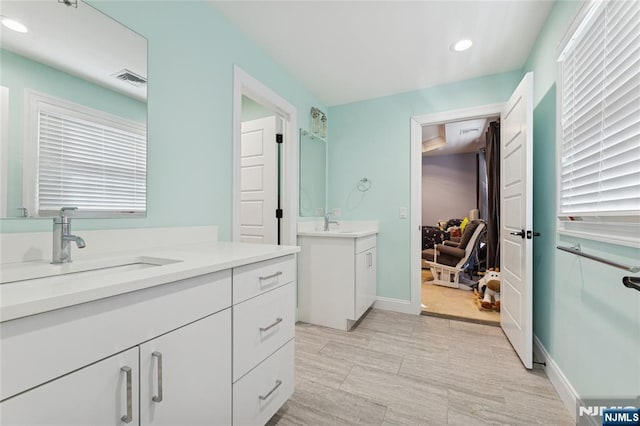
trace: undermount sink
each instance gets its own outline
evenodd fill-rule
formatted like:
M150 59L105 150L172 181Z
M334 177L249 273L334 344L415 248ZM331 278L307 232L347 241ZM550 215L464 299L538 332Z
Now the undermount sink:
M42 262L26 262L18 264L8 264L3 266L0 276L0 284L4 284L37 280L42 283L46 281L55 282L62 278L90 278L129 271L133 271L167 265L180 262L182 260L142 256L133 256L95 260L81 260L63 264L54 264Z

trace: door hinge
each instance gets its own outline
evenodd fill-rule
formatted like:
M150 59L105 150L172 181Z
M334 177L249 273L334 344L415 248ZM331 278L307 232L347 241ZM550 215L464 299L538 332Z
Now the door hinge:
M277 135L276 133L276 143L278 144L282 144L283 142L283 134L278 133Z
M279 219L283 218L283 210L281 209L276 209L276 218Z
M530 230L527 230L526 235L527 239L532 239L533 236L540 236L540 234L539 232L535 232Z

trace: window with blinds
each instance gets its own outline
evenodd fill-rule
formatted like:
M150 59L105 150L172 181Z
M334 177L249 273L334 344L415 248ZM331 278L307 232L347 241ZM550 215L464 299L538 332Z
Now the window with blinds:
M90 213L107 216L114 215L143 215L146 209L146 126L119 117L97 112L78 105L68 108L68 104L57 104L49 100L38 99L34 111L37 116L37 155L35 191L35 210L39 216L56 215L62 206L77 206L80 213Z
M560 160L558 215L563 222L636 223L640 221L640 1L603 1L594 3L559 58L559 78Z

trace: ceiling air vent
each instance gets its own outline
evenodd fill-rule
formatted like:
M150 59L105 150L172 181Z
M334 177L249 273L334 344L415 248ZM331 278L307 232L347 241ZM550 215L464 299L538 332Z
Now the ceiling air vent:
M460 131L460 135L464 135L468 133L474 132L478 132L481 130L478 128L468 128L464 129L461 129Z
M140 87L147 84L147 80L143 77L127 69L124 69L112 75L118 79L126 82L136 87Z

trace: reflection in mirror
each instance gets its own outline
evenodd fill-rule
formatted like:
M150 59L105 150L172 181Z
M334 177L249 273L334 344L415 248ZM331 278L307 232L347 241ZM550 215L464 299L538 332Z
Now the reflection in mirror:
M321 217L325 215L327 194L326 192L327 162L327 144L325 140L308 131L300 129L300 176L299 213L301 217Z
M79 207L77 217L118 217L145 216L146 210L147 40L80 0L75 8L53 0L44 1L2 0L2 19L10 18L23 24L26 31L18 32L3 27L0 42L0 78L2 110L0 125L0 217L51 217L63 206Z

